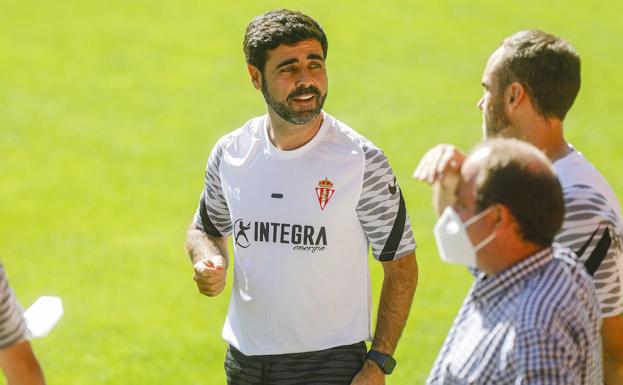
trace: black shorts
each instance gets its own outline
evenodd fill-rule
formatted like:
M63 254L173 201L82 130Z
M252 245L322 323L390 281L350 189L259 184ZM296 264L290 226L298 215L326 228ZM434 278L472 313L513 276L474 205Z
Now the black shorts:
M351 345L340 346L320 351L286 354L247 356L229 345L225 361L225 369L228 385L339 385L348 385L362 367L368 350L364 342Z

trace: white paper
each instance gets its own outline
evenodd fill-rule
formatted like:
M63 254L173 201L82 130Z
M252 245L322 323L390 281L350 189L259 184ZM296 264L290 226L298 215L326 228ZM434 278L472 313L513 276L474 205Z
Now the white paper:
M30 337L39 338L47 336L63 315L63 307L61 298L53 296L40 296L24 313L27 327Z

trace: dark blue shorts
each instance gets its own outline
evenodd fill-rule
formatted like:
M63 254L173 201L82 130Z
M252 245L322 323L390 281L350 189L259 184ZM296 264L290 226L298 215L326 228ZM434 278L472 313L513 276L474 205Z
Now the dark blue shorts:
M364 342L351 345L340 346L320 351L286 354L247 356L230 346L227 352L225 362L227 385L348 385L362 367L368 350Z

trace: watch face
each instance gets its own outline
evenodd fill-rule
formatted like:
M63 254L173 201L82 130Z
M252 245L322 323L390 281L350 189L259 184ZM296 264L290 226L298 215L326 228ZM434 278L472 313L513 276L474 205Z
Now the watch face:
M387 356L383 363L383 367L385 368L385 372L388 374L390 374L394 369L396 365L396 361L392 358Z

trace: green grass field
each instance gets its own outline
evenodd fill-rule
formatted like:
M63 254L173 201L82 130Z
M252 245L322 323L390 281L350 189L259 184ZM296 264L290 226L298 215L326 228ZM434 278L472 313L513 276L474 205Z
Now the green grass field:
M248 81L241 47L244 28L253 16L281 6L304 11L321 21L329 37L328 69L331 87L325 109L383 147L401 182L419 248L420 282L409 321L397 351L398 368L388 384L422 384L471 281L466 270L439 262L432 235L433 216L428 187L409 178L423 151L440 141L453 142L467 149L480 139L480 112L474 107L481 94L480 77L487 58L505 36L517 30L536 27L568 38L583 56L583 87L566 123L567 137L602 171L620 197L623 192L623 134L623 75L620 70L623 59L622 1L527 1L519 3L491 1L410 1L380 2L319 0L315 2L271 1L204 2L196 1L0 1L0 255L21 303L26 307L40 295L51 294L63 297L66 314L49 338L33 342L50 384L225 384L222 364L226 345L219 337L229 298L228 292L213 300L199 295L192 280L192 268L181 247L202 187L205 162L215 139L265 111L262 97ZM382 277L379 264L371 260L375 304Z

